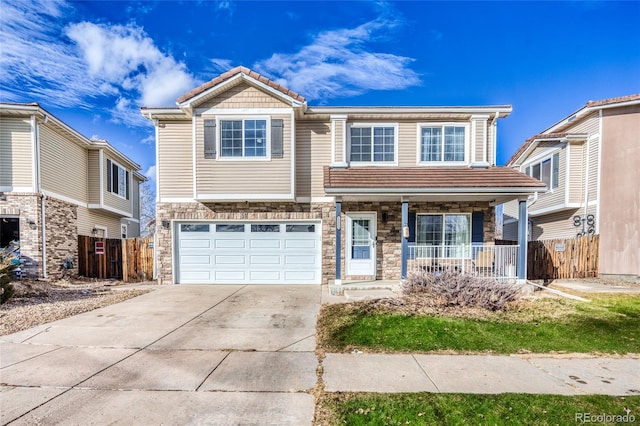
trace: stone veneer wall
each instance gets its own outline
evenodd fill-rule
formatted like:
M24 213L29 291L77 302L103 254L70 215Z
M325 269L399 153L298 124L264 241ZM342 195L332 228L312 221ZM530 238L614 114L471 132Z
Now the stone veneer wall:
M48 197L45 202L47 269L48 277L54 279L59 278L63 272L62 266L66 259L69 258L73 261L73 269L69 272L73 275L78 275L78 243L77 220L77 206L57 199Z
M172 268L173 248L171 238L173 230L162 228L162 220L310 220L322 220L323 245L322 258L323 284L327 283L329 279L333 279L335 274L335 244L326 244L326 241L335 241L335 207L333 203L320 203L254 202L239 202L235 203L156 203L156 252L158 279L159 284L172 283Z
M20 251L23 262L22 269L23 276L35 278L41 275L41 262L42 258L41 243L41 223L40 200L38 194L34 193L5 193L6 200L0 201L0 215L13 216L19 217L20 245Z
M342 207L343 216L342 229L342 253L346 253L346 225L345 214L352 212L375 212L377 217L376 276L350 276L346 274L344 255L342 261L342 279L349 280L365 280L369 279L396 280L400 279L402 257L401 256L401 201L396 202L343 202ZM414 213L470 213L480 211L484 213L483 223L484 243L493 243L495 235L495 208L490 206L488 202L425 202L421 203L409 202L409 212ZM383 212L387 215L387 223L382 222ZM330 244L334 244L335 238Z
M322 242L323 246L322 273L322 283L326 284L335 278L335 203L283 203L275 202L257 203L239 202L235 203L158 203L156 207L157 211L156 254L159 283L171 283L173 248L171 239L172 231L161 226L163 220L271 220L275 219L290 220L322 220ZM342 209L342 279L367 279L400 280L401 263L401 202L343 202ZM377 212L377 269L375 277L355 276L347 276L344 259L346 251L346 215L350 212ZM409 203L409 211L417 213L470 213L481 210L484 214L484 243L493 243L495 234L495 209L486 202L440 202L438 203ZM382 212L387 214L387 223L382 223Z

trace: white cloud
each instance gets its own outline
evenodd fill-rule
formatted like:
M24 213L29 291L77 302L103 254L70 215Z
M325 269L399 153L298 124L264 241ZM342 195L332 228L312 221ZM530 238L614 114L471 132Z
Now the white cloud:
M139 97L135 100L144 106L172 106L176 98L197 84L183 63L178 62L172 57L164 54L156 47L152 39L145 34L143 29L130 24L126 26L118 25L111 26L86 22L69 25L66 29L67 36L77 44L82 53L91 77L104 83L130 91L137 92ZM117 110L121 110L120 100Z
M134 25L112 25L83 22L70 23L65 18L73 15L72 5L60 0L17 0L10 2L2 2L2 19L0 23L0 68L3 72L0 98L7 101L26 102L34 101L58 107L79 107L87 109L95 108L97 101L111 103L111 120L131 126L148 126L147 122L140 116L139 106L175 106L175 99L198 84L185 65L159 49L143 29Z
M298 53L286 54L276 53L269 58L256 63L254 67L258 72L275 77L278 82L310 99L323 99L358 95L370 90L387 90L402 89L420 84L420 77L407 66L413 62L412 58L392 54L375 52L368 48L367 43L384 35L383 30L396 26L397 21L382 17L351 29L342 29L322 32L313 39L312 43L303 47Z
M232 68L233 68L233 64L231 60L227 59L219 58L211 58L210 61L212 65L214 70L217 72L225 72Z
M156 179L156 166L154 165L152 165L144 172L144 176L148 178L151 181L155 181Z
M59 22L70 7L62 0L43 0L41 1L22 1L2 2L2 19L0 19L0 69L2 69L2 87L0 91L0 98L9 101L31 101L46 102L64 107L89 107L91 102L87 99L98 93L99 84L86 79L83 62L76 54L73 46L59 41L61 34L61 26Z

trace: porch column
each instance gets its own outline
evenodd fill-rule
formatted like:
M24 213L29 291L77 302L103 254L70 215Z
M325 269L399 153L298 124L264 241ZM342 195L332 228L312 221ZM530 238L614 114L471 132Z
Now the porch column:
M519 280L527 280L527 234L528 224L527 203L527 199L519 199L518 231L518 242L519 246L518 251L518 261L517 268Z
M401 278L402 280L406 279L407 275L407 269L408 247L408 236L404 229L408 229L408 201L402 199L401 222L402 226L401 227Z
M335 270L336 271L335 278L335 285L341 285L341 207L342 203L341 200L336 200L335 202L336 222L335 227L336 233L335 263L336 261Z

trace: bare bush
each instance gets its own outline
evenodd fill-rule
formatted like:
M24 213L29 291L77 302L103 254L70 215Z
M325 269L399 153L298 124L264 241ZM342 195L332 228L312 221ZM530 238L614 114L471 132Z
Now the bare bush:
M478 307L493 311L503 310L508 302L515 300L519 293L519 288L514 285L499 282L495 279L475 277L450 270L446 270L436 273L425 272L421 273L410 272L402 288L404 294L411 294L426 293L427 296L439 299L444 305L467 307Z

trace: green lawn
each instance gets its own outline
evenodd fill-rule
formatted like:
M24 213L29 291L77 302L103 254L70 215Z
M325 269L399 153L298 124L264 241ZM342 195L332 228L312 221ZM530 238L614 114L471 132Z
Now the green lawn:
M395 351L426 352L450 350L468 352L516 353L523 350L538 353L556 352L605 353L640 353L640 295L606 295L593 297L591 302L580 302L564 299L546 299L523 302L518 307L507 312L483 315L478 318L465 318L458 315L441 314L415 315L399 314L387 311L381 312L364 303L353 305L332 305L323 307L319 319L319 344L326 351L343 351L355 348L373 351Z
M316 424L331 425L518 425L533 426L537 425L608 424L629 424L630 417L624 418L612 418L613 422L592 422L595 416L605 415L614 416L627 416L626 409L630 411L628 416L634 416L636 423L640 418L640 396L618 397L594 395L590 396L529 395L519 394L478 395L416 393L418 394L327 394L321 399Z

